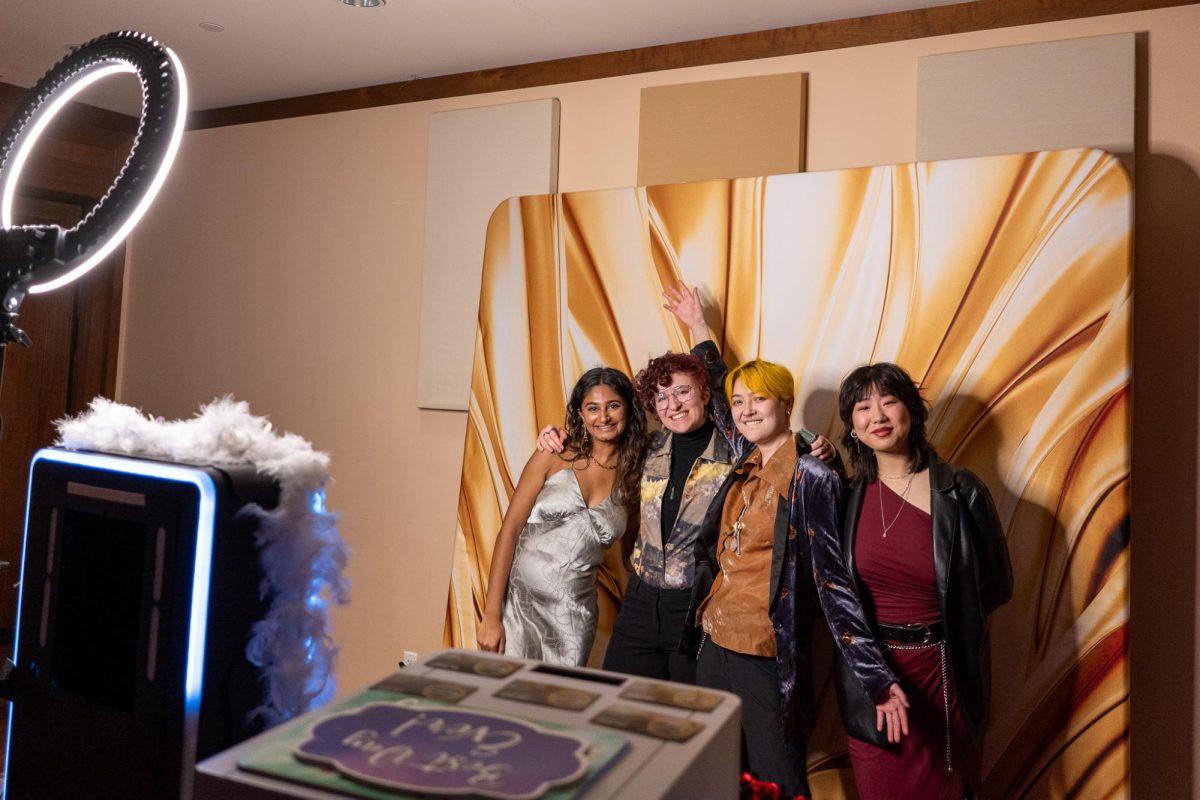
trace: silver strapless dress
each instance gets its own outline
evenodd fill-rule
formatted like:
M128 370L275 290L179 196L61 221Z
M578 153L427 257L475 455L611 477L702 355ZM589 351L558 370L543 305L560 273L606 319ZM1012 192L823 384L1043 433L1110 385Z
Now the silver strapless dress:
M556 664L579 665L585 664L594 639L597 616L597 570L607 548L625 531L626 511L611 495L594 507L588 508L573 469L566 468L550 476L541 490L516 545L502 618L505 636L505 654Z

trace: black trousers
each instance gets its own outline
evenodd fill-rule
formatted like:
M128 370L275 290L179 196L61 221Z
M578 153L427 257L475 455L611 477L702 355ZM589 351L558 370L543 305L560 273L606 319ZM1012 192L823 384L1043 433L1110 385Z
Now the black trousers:
M806 775L806 744L802 737L784 738L775 658L747 655L723 648L706 638L700 650L697 669L697 685L733 692L742 700L742 766L758 779L778 783L783 790L782 796L790 798L798 794L811 796Z
M696 679L696 662L693 656L679 653L678 649L687 619L692 590L660 589L643 582L634 574L630 574L623 601L615 621L603 664L604 669L645 677L694 684Z

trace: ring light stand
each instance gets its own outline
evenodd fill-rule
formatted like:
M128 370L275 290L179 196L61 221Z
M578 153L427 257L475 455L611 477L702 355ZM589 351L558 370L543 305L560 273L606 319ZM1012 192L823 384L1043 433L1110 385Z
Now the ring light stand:
M103 35L81 46L53 67L24 97L0 135L0 376L2 380L5 347L12 341L29 347L30 337L14 323L25 295L47 292L67 284L91 270L121 244L148 209L165 180L180 144L186 118L187 88L183 67L175 53L145 34L129 31ZM78 224L68 230L56 225L13 225L13 206L19 179L33 149L56 115L85 88L106 77L124 73L136 75L141 85L141 119L129 156L109 190Z

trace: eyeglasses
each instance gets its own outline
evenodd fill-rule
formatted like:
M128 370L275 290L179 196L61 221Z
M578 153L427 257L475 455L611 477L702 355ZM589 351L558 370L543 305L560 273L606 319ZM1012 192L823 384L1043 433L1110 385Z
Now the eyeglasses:
M692 396L695 390L693 386L689 385L679 385L665 391L659 392L655 397L655 406L660 407L666 405L671 395L673 395L679 404L685 404Z

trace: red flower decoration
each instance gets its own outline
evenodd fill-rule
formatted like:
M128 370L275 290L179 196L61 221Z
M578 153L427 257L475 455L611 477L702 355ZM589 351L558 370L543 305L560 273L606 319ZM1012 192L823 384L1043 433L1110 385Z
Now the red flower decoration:
M740 794L742 800L807 800L805 795L796 795L790 798L785 797L779 785L773 782L757 780L750 772L743 772L740 778L741 789Z

